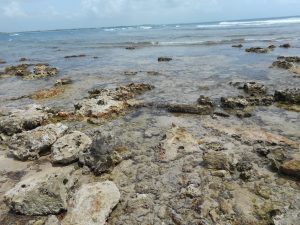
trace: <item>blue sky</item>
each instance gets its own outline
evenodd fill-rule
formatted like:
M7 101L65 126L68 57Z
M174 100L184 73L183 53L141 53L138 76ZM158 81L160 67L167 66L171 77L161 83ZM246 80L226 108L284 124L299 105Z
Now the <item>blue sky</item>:
M8 32L19 31L76 28L144 24L157 24L180 23L200 22L224 20L231 20L251 18L258 18L300 15L300 0L0 0L0 32Z

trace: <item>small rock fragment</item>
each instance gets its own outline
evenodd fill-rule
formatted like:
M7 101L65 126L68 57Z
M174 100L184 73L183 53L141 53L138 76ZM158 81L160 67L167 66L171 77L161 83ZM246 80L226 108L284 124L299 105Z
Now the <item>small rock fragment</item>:
M158 62L168 62L172 60L172 58L170 57L159 57L158 60Z

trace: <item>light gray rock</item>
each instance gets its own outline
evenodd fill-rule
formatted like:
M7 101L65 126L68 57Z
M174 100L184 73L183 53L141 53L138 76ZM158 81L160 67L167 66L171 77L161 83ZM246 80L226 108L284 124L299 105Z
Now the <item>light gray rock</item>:
M44 121L48 119L48 116L43 107L36 105L30 105L25 109L23 110L17 109L10 112L7 115L0 117L0 133L3 133L10 136L14 134L19 133L25 130L30 130L35 128L41 125Z
M46 220L44 225L61 225L60 221L59 221L55 215L50 215L52 216L49 216L47 220Z
M25 215L42 215L57 214L67 209L67 202L68 192L72 186L73 187L74 183L73 179L70 179L73 169L69 168L59 169L61 168L52 168L45 172L41 172L33 175L20 182L12 189L5 194L4 199L5 202L10 208L13 212Z
M78 160L79 154L80 152L85 151L91 146L92 142L92 140L85 134L81 132L77 131L74 131L60 138L55 142L51 148L52 156L52 161L53 163L62 164L66 164L71 163Z
M110 181L104 181L106 182L97 183L85 184L79 189L75 195L73 200L70 204L70 207L66 216L62 221L62 225L102 225L106 224L106 221L113 209L118 203L120 199L120 193L118 189L114 183Z
M51 145L55 143L57 139L63 135L67 131L68 127L60 123L56 124L51 124L44 126L42 126L30 131L25 131L19 134L15 134L10 141L10 147L12 155L18 159L23 160L32 160L36 159L40 157L40 155L46 154L50 152Z

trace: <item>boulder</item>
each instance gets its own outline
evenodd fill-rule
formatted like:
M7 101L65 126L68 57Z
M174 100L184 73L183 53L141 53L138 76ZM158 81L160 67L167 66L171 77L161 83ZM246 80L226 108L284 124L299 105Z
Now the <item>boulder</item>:
M263 84L255 82L248 82L244 84L244 88L243 86L245 92L251 95L257 95L266 94L267 92L267 87Z
M13 188L6 193L4 197L4 201L9 207L13 212L20 214L32 216L39 215L59 214L67 209L67 202L68 192L70 188L74 186L74 182L70 178L72 171L70 168L66 169L67 168L62 169L52 168L48 172L44 172L36 173L30 177L20 182Z
M30 73L28 70L29 67L33 65L30 64L21 64L19 65L6 67L4 71L4 74L12 76L23 76L21 77L29 75Z
M50 149L52 145L56 142L56 140L60 137L67 131L68 127L60 123L56 124L51 124L44 126L42 126L30 131L25 131L21 133L13 135L10 141L10 148L12 155L16 158L20 160L33 160L38 158L42 155L50 153Z
M116 146L114 141L111 135L106 135L103 134L93 141L93 142L90 148L83 151L79 152L79 160L80 164L81 164L88 167L93 171L95 175L99 175L107 171L113 167L117 164L121 162L122 158L115 149Z
M172 58L170 57L159 57L158 60L158 62L168 62L172 60Z
M273 48L269 48L255 47L250 47L252 48L248 48L244 51L248 52L257 53L267 53L273 50Z
M295 104L300 104L300 88L295 88L291 89L287 89L282 91L282 90L275 91L274 97L275 99L275 101L279 102Z
M3 133L10 136L14 134L19 133L25 130L31 130L39 126L45 122L48 118L48 116L43 107L36 105L30 105L23 110L21 110L17 109L10 112L6 115L0 117L0 133Z
M88 150L92 143L92 140L85 134L81 132L77 131L74 131L62 137L57 139L57 141L53 144L51 148L52 156L52 162L56 164L68 164L77 161L79 157L80 152Z
M282 48L290 48L292 46L288 43L286 43L279 46Z
M62 225L84 225L82 224L91 225L105 225L108 217L114 208L118 203L120 199L120 193L117 187L113 182L109 181L98 183L85 184L76 192L73 200L69 208L66 217L62 221Z
M280 167L280 171L285 174L290 176L299 177L300 179L300 160L298 160L292 159L294 160L290 160L283 163Z

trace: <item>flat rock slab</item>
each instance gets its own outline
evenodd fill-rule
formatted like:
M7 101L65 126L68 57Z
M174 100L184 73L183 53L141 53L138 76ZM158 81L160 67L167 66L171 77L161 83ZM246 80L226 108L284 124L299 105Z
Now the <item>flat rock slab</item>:
M0 117L0 133L3 133L10 136L14 134L19 133L25 130L30 130L35 128L39 126L45 121L49 118L43 107L36 105L31 105L26 108L27 109L22 110L18 109L19 110L14 110L10 112L6 115Z
M43 172L35 174L20 182L12 189L6 193L4 198L6 203L13 212L25 215L42 215L57 214L67 209L67 200L68 190L75 184L70 180L71 172L74 170L70 168L59 169L54 168L46 172Z
M68 164L78 160L79 154L80 152L85 151L91 146L92 142L92 140L85 134L81 132L77 131L74 131L60 138L55 142L51 148L52 156L52 162L56 164Z
M62 222L62 225L84 225L82 224L91 225L102 225L106 224L106 220L113 209L118 203L120 199L120 193L117 187L113 182L109 181L99 183L85 184L78 190L74 197L74 200L70 204L67 215Z
M51 124L44 126L42 126L30 131L25 131L19 134L15 134L10 141L10 147L12 155L16 158L20 160L33 160L39 158L41 155L49 153L51 147L56 141L60 137L67 131L68 127L60 123L56 124Z

